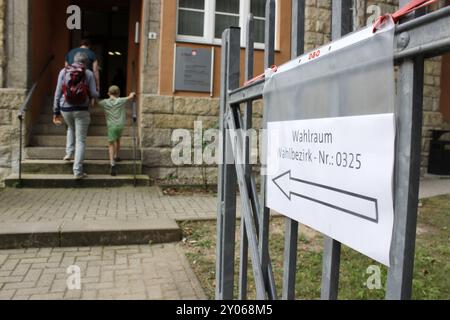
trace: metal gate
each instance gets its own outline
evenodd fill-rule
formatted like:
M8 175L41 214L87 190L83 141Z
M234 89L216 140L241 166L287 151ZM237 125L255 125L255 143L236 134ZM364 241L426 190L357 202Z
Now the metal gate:
M217 300L229 300L234 299L236 210L237 185L239 188L242 212L239 277L239 300L247 299L247 284L248 256L250 256L256 291L257 300L278 299L269 251L269 225L270 211L266 206L266 178L262 177L260 194L258 194L256 180L250 164L250 142L248 136L229 134L239 129L246 130L252 128L252 107L254 101L262 98L264 79L257 80L244 87L239 88L240 70L240 29L232 27L224 31L222 39L220 117L220 129L221 135L218 197L216 295ZM411 299L420 173L424 63L424 59L440 55L450 51L450 6L427 14L421 9L402 20L395 30L395 62L398 66L396 108L397 135L395 156L394 215L394 229L391 250L391 266L388 272L386 299ZM324 244L321 298L326 300L337 299L338 293L341 243L327 237ZM286 218L283 289L282 299L295 300L295 281L297 265L298 222ZM332 0L332 39L336 40L353 30L352 0ZM303 53L304 41L305 0L292 0L292 59ZM274 65L275 49L275 0L268 0L266 8L265 44L264 65L266 69ZM245 61L245 80L253 78L254 37L252 15L248 18ZM400 8L410 1L400 0Z

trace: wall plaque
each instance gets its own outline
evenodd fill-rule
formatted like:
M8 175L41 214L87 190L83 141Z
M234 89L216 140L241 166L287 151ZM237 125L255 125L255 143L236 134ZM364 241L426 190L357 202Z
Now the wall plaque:
M207 49L184 47L175 47L175 64L174 87L174 91L182 91L205 92L212 93L212 77L213 55L213 49Z

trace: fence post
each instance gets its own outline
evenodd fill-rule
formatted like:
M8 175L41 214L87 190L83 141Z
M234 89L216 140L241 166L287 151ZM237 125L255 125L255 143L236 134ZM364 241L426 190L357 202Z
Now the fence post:
M225 123L224 119L226 102L225 99L225 95L227 84L227 60L226 56L228 49L228 35L229 31L225 30L222 36L221 61L221 86L220 103L219 126L220 130L219 153L218 178L218 197L217 220L216 252L216 299L221 301L223 289L222 277L223 269L222 271L223 249L223 222L224 188L224 175L225 153Z
M230 112L228 104L228 91L239 87L240 39L240 29L232 27L224 31L223 35L221 83L220 116L221 141L220 142L220 158L221 162L219 166L219 197L217 231L217 250L218 256L216 270L216 298L222 300L233 300L234 286L235 239L236 219L236 203L237 179L230 138L226 131L228 127L226 123L227 114Z
M241 240L240 263L239 294L239 300L247 300L248 276L248 240L245 219L241 218ZM242 128L245 134L244 149L244 159L245 165L244 169L248 191L251 189L251 174L250 155L251 157L250 148L251 148L250 143L249 129L252 128L252 101L248 101L245 105L243 128ZM247 21L246 49L245 60L245 80L247 81L253 78L254 70L254 24L253 15L250 14Z
M341 246L339 242L327 237L326 236L324 243L322 281L322 286L321 299L326 300L336 300L338 297L339 277ZM352 0L332 0L332 40L337 40L346 34L351 32L353 28L352 23L352 15L351 11L352 5Z
M261 263L264 277L268 292L270 293L270 298L275 299L277 295L273 291L274 286L270 286L269 283L273 282L273 279L270 279L269 264L269 235L270 211L266 204L266 176L262 174L261 181L261 191L260 202L261 214L259 218L259 247L261 259ZM270 67L274 64L275 52L275 0L267 0L266 5L265 39L264 66L266 69ZM267 124L264 119L263 129L267 129ZM263 145L262 148L266 148Z
M282 300L295 300L296 275L297 267L297 247L299 223L296 221L286 217L285 228L284 265L283 286ZM292 26L291 49L291 58L293 59L304 53L305 9L305 0L292 0Z
M398 72L396 110L397 134L395 182L394 227L391 249L390 266L388 275L386 299L395 300L411 299L416 234L418 199L419 193L423 111L424 61L423 56L419 56L411 60L401 61ZM409 17L422 15L423 11L419 11ZM409 1L400 0L400 7L404 5Z

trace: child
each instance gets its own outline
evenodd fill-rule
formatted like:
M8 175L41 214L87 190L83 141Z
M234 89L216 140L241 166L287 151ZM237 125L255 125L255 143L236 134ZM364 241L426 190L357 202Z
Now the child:
M126 120L126 116L125 107L126 103L134 99L136 94L133 92L126 98L120 98L120 89L116 86L111 86L109 89L108 94L110 98L103 100L98 103L103 109L106 117L108 130L109 152L111 164L111 176L117 176L117 170L116 163L120 161L119 155L121 144L121 139Z

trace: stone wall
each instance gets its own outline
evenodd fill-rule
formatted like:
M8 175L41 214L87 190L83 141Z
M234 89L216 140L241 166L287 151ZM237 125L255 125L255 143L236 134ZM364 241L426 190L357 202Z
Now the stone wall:
M193 140L194 123L201 120L204 130L217 125L219 113L219 99L164 96L157 95L153 90L147 92L142 98L141 113L141 139L142 155L145 172L151 176L154 180L161 184L200 183L215 183L217 179L217 168L213 166L202 166L188 165L178 166L174 165L171 157L173 148L177 143L172 141L172 135L175 129L185 129L190 131ZM422 173L425 173L428 159L430 130L443 127L442 117L439 111L440 81L441 64L439 58L426 60L425 70L424 103L424 129ZM331 0L307 0L305 27L305 50L310 50L329 42L331 38ZM378 5L382 14L396 11L398 7L398 0L370 1L356 0L357 14L353 17L357 28L363 27L368 23L368 19L375 11L371 5ZM148 63L143 82L150 84L147 88L153 87L158 66L153 62L156 58L156 51L159 47L159 41L149 43L147 57ZM152 0L150 4L154 11L152 15L151 26L152 31L160 30L157 25L160 8L157 0ZM256 108L255 127L259 128L261 124L262 109L260 102Z
M150 95L145 95L142 102L141 125L141 143L144 171L156 182L160 184L201 184L205 183L212 184L217 183L217 166L204 164L200 165L184 165L178 166L173 163L172 156L173 147L180 142L171 140L175 129L184 129L189 131L193 147L195 124L200 125L203 130L217 129L219 125L219 99L213 98L203 98ZM260 128L262 124L262 106L261 102L255 102L253 123L255 128Z
M424 111L423 116L422 150L421 172L423 176L427 171L431 137L431 130L442 129L444 124L442 114L440 111L440 97L441 91L440 87L441 77L441 58L439 57L426 60L425 65L424 88L424 96L423 107Z
M24 100L26 94L25 90L11 89L0 89L0 185L3 184L3 179L17 169L17 164L19 145L19 121L17 117L17 113Z
M5 37L6 15L6 0L0 0L0 87L3 87L4 81L4 77L5 57L6 54L5 49Z
M421 173L425 174L427 170L431 134L430 130L437 129L441 129L450 125L443 122L442 115L440 112L440 91L441 69L441 59L438 57L425 60L424 95L423 107L424 111L422 154ZM330 41L331 33L331 0L306 0L305 25L305 50L310 50L326 43ZM381 14L392 13L398 9L398 0L367 1L361 0L356 1L357 12L353 19L357 29L362 28L373 20L371 17L376 11L374 6L378 6ZM441 1L431 8L436 9L444 6L445 1Z

